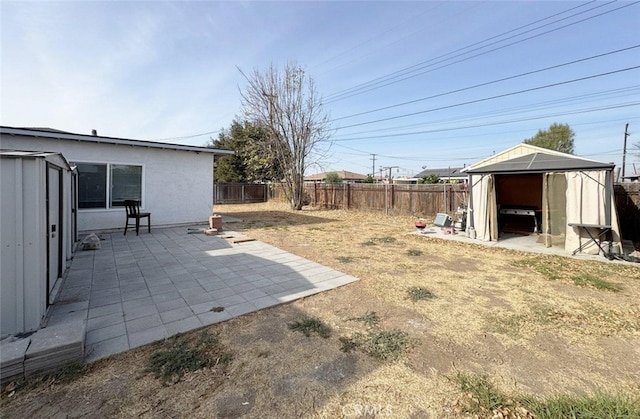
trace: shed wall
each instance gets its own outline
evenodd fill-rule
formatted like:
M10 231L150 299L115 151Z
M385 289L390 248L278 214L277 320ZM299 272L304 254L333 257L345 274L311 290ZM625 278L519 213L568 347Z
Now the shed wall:
M0 335L4 335L24 332L38 329L46 311L46 229L45 174L46 164L43 159L25 159L3 158L0 162L0 179L3 197L0 201L0 238L2 247L0 273L0 294L1 304Z

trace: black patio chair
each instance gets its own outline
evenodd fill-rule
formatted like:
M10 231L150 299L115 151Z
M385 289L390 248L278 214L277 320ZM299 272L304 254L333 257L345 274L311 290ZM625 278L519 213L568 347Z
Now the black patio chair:
M124 235L126 235L128 228L130 219L135 219L135 224L136 236L139 233L140 221L141 218L148 218L148 232L151 233L150 223L151 225L150 218L151 212L140 212L140 202L136 200L125 200L124 204L126 211L126 223L125 228Z

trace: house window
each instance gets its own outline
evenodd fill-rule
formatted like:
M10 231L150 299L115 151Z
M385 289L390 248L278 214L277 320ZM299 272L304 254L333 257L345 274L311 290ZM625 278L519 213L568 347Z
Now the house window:
M77 163L78 177L78 205L80 209L105 208L122 207L126 199L142 200L142 166L130 165L87 163Z
M142 178L142 166L120 165L111 165L111 207L124 206L124 200L141 200Z
M107 198L106 199L107 164L99 164L77 163L78 177L78 205L80 209L95 208L106 208Z

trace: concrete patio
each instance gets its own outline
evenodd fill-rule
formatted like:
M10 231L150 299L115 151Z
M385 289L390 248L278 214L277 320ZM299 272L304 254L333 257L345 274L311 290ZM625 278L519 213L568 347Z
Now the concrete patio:
M152 233L130 233L125 236L120 232L101 234L101 249L76 252L57 299L50 309L46 327L34 334L3 347L4 352L38 346L46 335L45 349L39 353L37 366L41 366L55 346L62 347L62 354L50 355L57 358L71 351L66 337L72 328L84 346L84 361L89 362L191 330L354 282L358 279L258 241L234 243L218 235L190 234L186 227L154 228ZM20 358L26 366L29 355L12 353L12 359L3 359L3 364L17 367Z
M430 227L423 230L415 230L412 234L420 236L437 238L443 240L455 241L484 246L502 248L533 253L571 257L578 259L611 262L601 254L591 254L579 252L572 256L572 251L567 250L562 246L546 247L543 243L539 242L539 235L533 234L528 235L524 234L520 234L502 233L498 241L485 241L468 238L464 231L457 231L453 234L447 234L444 229L437 227ZM628 255L634 251L633 243L627 240L622 243L622 252ZM614 260L615 263L630 263L618 260Z
M78 315L78 308L87 321L85 348L87 362L187 331L344 285L358 279L258 241L233 244L219 236L207 236L203 234L188 234L186 228L155 229L152 234L124 235L119 233L104 235L100 251L78 251L59 298L61 304L53 308L49 324L55 324ZM219 313L214 308L224 308Z

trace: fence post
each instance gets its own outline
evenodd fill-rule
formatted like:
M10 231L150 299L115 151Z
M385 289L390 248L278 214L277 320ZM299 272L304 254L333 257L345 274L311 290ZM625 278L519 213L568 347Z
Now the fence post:
M391 209L395 211L396 210L395 205L396 200L395 197L395 186L392 182L391 187L391 206L390 204Z
M413 214L414 213L413 208L413 200L414 188L413 183L411 186L410 184L409 195L409 215Z

